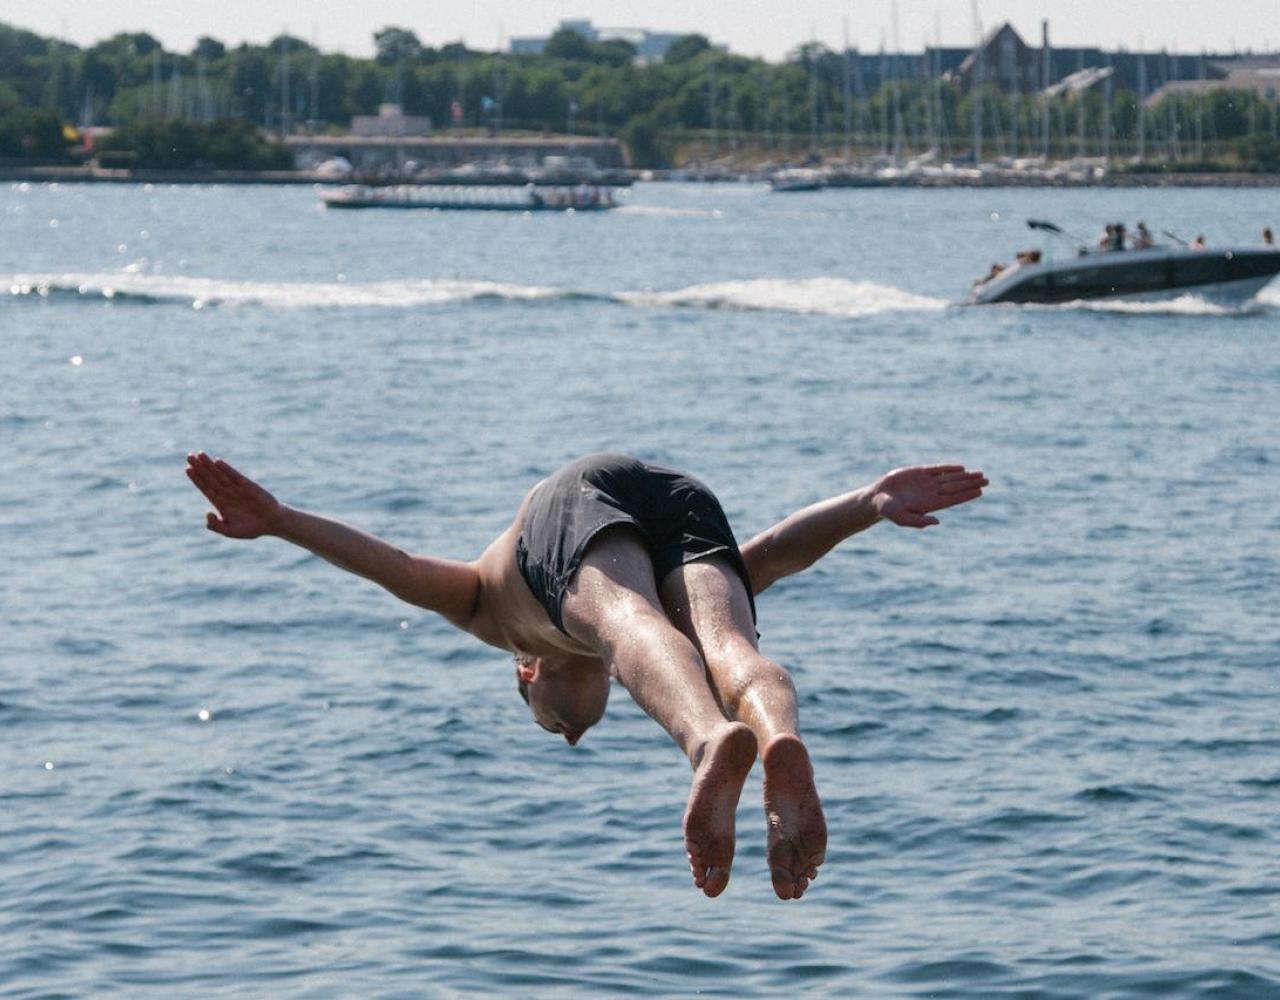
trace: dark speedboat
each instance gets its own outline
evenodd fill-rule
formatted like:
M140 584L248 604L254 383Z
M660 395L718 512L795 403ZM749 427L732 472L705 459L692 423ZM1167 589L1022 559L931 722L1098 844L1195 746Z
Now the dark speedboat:
M1192 294L1216 301L1241 302L1253 297L1280 272L1280 249L1271 246L1251 247L1197 248L1185 245L1159 245L1140 249L1118 250L1079 250L1073 255L1054 259L1038 251L1020 253L1016 263L1006 268L993 267L991 275L975 284L971 301L977 304L1012 303L1058 303L1081 300L1114 298L1156 300ZM1051 223L1029 222L1032 228L1063 232Z

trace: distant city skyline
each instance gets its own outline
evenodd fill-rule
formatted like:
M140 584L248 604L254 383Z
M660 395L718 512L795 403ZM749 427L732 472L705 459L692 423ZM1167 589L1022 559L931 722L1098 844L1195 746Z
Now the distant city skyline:
M563 19L590 19L599 27L638 27L657 31L700 32L737 54L777 60L812 39L837 50L843 47L846 22L849 42L866 52L884 47L914 52L940 38L944 46L972 45L975 29L969 0L880 0L868 1L703 0L697 4L667 0L475 0L471 3L425 4L402 0L368 0L356 10L313 0L232 0L219 4L174 4L151 0L112 0L89 6L58 0L35 5L28 0L0 0L0 22L87 46L120 32L146 31L159 39L168 50L190 51L198 37L208 34L232 46L244 41L261 45L285 30L322 48L364 57L373 54L372 33L389 25L407 28L432 47L463 40L472 49L503 50L511 36L548 35ZM1280 11L1275 0L1169 0L1119 4L1112 0L1077 0L1069 5L1033 0L984 0L977 5L984 32L1008 20L1031 45L1039 43L1041 19L1049 19L1053 44L1188 52L1244 50L1269 51L1280 46Z

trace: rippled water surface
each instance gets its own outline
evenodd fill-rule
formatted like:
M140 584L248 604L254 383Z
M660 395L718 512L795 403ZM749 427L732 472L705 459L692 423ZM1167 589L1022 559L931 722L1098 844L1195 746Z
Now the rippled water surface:
M18 186L0 189L0 551L0 725L0 993L6 996L882 996L1076 998L1280 996L1279 728L1280 291L1237 311L1189 298L1154 307L962 308L969 280L1029 241L1023 220L1043 216L1087 234L1114 218L1244 243L1280 214L1272 191L855 191L783 196L754 187L639 186L613 214L558 216L323 212L310 189ZM203 530L204 504L182 475L184 453L198 447L229 457L291 502L353 521L412 549L471 559L506 525L531 482L586 450L623 450L691 470L718 491L740 536L905 462L962 461L989 473L989 495L923 533L879 525L759 600L763 649L793 670L832 834L827 866L802 902L775 900L764 862L758 772L743 797L733 884L713 901L690 887L679 831L689 775L681 756L619 689L602 724L573 750L532 725L504 656L283 542L232 543Z

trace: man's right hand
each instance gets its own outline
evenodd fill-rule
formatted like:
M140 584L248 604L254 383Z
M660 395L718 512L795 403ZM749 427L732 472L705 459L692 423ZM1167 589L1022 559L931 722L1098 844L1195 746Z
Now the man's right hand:
M267 491L222 460L211 458L203 452L187 455L186 475L217 510L207 514L207 529L231 538L250 539L272 533L281 517L282 505Z

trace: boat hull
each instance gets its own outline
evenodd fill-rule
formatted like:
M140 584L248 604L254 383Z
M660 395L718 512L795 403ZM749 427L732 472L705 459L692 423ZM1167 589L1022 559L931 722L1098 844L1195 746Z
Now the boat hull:
M472 211L506 212L561 211L567 210L532 204L504 204L477 202L468 203L432 201L428 199L416 200L405 200L369 198L367 199L324 199L324 203L327 208L344 210L367 209L463 210Z
M979 304L1014 303L1052 304L1093 299L1161 300L1191 294L1222 301L1244 301L1254 296L1280 272L1280 249L1234 248L1215 251L1159 249L1088 254L1064 261L1019 265L986 282L975 291L973 301Z
M571 189L538 191L532 188L398 186L382 188L362 186L349 186L322 193L321 200L328 209L397 209L456 210L498 212L574 212L607 210L616 206L611 193L579 196Z

